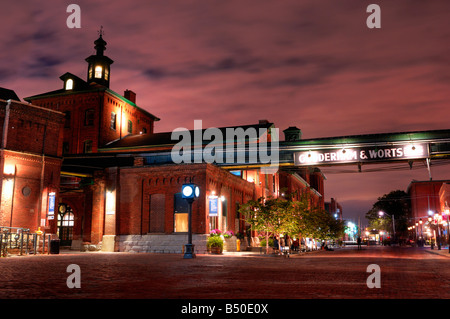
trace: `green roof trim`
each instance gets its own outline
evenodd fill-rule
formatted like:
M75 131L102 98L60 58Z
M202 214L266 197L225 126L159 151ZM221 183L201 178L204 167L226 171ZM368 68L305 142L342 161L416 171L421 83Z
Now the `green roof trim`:
M383 133L360 135L347 136L333 137L310 139L294 141L283 141L282 145L286 147L319 146L335 146L337 147L345 145L367 143L367 144L374 143L393 143L400 142L423 141L427 141L432 142L438 140L444 140L448 139L450 142L450 130L435 130L431 131L416 131L410 132L388 133Z

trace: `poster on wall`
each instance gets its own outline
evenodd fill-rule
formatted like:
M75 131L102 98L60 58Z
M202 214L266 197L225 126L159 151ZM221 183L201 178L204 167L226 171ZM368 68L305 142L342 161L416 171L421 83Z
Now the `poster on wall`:
M49 193L48 206L48 220L54 220L55 204L55 194L56 193L53 192Z
M209 216L218 216L218 197L216 196L209 196Z

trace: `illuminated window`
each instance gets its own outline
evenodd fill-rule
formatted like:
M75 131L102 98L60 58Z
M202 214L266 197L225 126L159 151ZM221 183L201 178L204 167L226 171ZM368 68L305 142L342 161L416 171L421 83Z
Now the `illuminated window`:
M70 206L62 203L60 203L58 209L59 212L57 218L57 234L60 239L60 245L63 246L70 245L73 238L73 229L75 220L73 211Z
M65 89L68 90L72 90L73 88L73 81L72 79L68 79L65 84Z
M102 67L100 66L96 66L95 69L95 78L102 78Z
M183 199L181 193L177 193L174 197L174 232L188 232L188 206L187 201Z
M108 80L109 75L109 71L107 67L105 70L105 80Z
M111 129L116 130L116 122L117 116L113 111L111 114L111 118L110 127Z

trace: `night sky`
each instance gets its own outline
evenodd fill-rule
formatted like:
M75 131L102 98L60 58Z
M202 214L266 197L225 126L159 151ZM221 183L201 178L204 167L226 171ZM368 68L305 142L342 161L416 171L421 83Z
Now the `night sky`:
M203 120L203 127L231 126L257 123L261 118L273 122L281 131L290 126L300 127L304 138L443 129L450 129L450 1L418 0L379 1L345 0L269 0L183 0L73 1L6 1L1 2L2 18L0 37L0 86L15 90L20 98L62 88L61 75L68 71L86 80L87 64L84 59L95 52L93 43L102 24L107 47L105 54L115 61L111 68L111 89L121 94L126 88L137 92L137 105L162 118L156 125L156 132L170 131L179 127L193 128L194 120ZM405 170L368 172L358 173L355 166L339 169L326 169L325 199L336 198L343 206L344 218L354 220L366 213L379 196L396 189L405 190L412 179L428 180L428 173L424 165L412 170L405 164ZM366 7L373 2L381 7L381 29L368 29ZM81 7L81 29L69 29L65 23L69 14L65 11L71 2ZM433 180L450 179L450 165L432 167Z

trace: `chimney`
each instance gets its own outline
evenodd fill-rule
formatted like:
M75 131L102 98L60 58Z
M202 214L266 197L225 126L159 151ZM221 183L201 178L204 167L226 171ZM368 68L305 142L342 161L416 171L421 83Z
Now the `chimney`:
M124 97L130 101L136 104L136 93L132 91L127 89L124 93Z
M298 141L301 139L302 135L301 130L298 128L294 126L291 126L283 131L285 136L285 141Z

